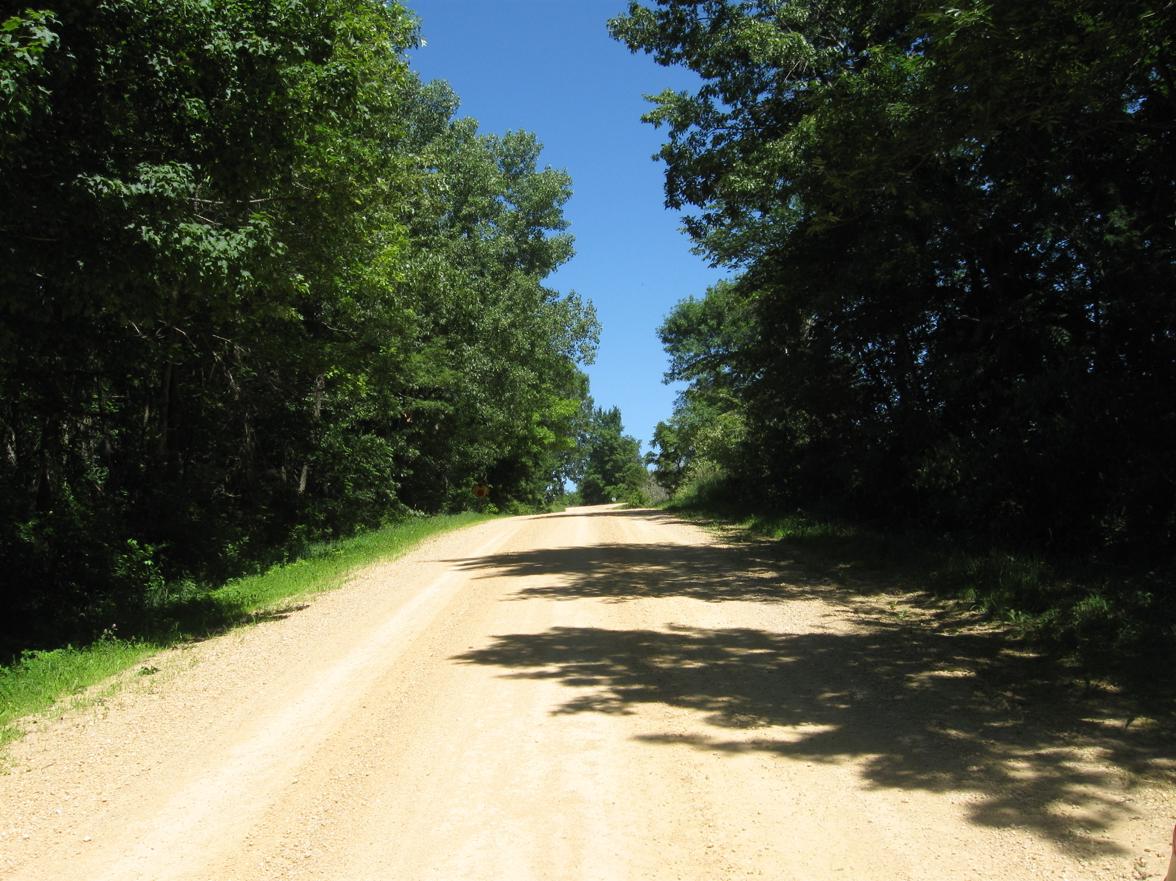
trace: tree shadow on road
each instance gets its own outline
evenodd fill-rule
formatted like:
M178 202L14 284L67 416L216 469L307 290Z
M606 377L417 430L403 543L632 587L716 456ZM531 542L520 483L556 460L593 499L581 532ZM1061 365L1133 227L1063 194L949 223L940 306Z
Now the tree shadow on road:
M1099 835L1118 819L1133 816L1132 782L1142 777L1176 776L1170 728L1128 723L1133 711L1126 701L1105 693L1086 695L1046 660L1025 651L1006 634L979 626L943 608L905 620L874 603L874 613L859 614L852 624L833 631L789 633L754 628L621 630L593 627L558 627L542 632L498 635L490 645L461 654L455 662L503 667L511 678L553 679L579 690L556 713L633 714L652 704L692 713L706 726L701 733L649 735L639 739L652 746L735 754L758 752L789 760L859 763L867 785L882 788L966 793L972 821L984 826L1025 828L1070 853L1092 857L1120 852ZM738 600L772 603L819 597L850 605L846 590L753 547L693 547L634 544L546 550L494 556L463 564L501 574L551 576L538 586L524 586L514 598L629 600L686 596L711 602Z
M691 545L669 542L617 543L547 548L444 561L466 571L482 571L486 578L551 576L550 583L521 589L514 597L521 600L540 598L556 600L595 599L612 602L685 596L711 603L738 601L777 602L808 598L843 604L848 595L841 588L851 585L853 596L898 592L923 609L923 614L942 618L943 603L928 595L911 593L898 569L889 573L867 566L850 554L824 554L819 557L796 545L759 537L737 530L724 530L721 544ZM546 514L536 519L563 517L630 517L660 525L699 525L659 511L646 509L609 509L581 514Z
M475 559L452 561L465 571L484 570L487 577L556 576L549 583L524 587L514 597L521 600L540 598L559 600L592 598L613 602L686 596L707 602L751 601L774 602L797 598L797 591L802 585L818 592L828 581L789 562L766 543L750 542L731 546L692 546L669 543L633 544L614 543L580 547L553 548L497 554ZM784 579L790 586L790 592L780 590Z

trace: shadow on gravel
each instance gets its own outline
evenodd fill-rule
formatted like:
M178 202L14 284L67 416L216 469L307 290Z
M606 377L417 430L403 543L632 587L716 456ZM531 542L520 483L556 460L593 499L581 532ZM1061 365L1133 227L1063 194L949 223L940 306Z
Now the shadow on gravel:
M769 543L750 543L733 546L691 546L668 543L649 544L607 544L497 554L470 560L449 561L466 571L485 570L488 577L515 576L558 576L550 585L523 588L515 595L517 599L545 598L559 600L592 598L613 602L672 597L689 597L707 602L752 601L772 602L796 599L804 586L818 590L824 585L828 594L828 582L780 557ZM787 582L789 590L781 590L781 582Z
M558 600L597 598L608 602L667 597L690 597L708 602L745 601L777 601L816 598L836 603L845 597L833 585L851 586L856 596L899 590L900 577L879 572L856 559L827 554L815 555L794 544L768 540L730 529L720 545L695 546L672 543L625 543L543 549L445 561L467 571L484 570L487 578L506 576L554 576L556 582L549 586L523 589L516 596L521 599L541 597ZM629 517L659 524L703 525L701 521L684 519L653 509L609 509L578 514L539 514L535 519L574 517ZM915 601L929 613L937 616L943 605L929 596Z
M849 632L782 633L756 629L671 628L665 631L561 627L538 633L498 635L490 645L454 657L455 662L502 667L510 678L554 679L582 691L554 712L630 714L651 703L694 712L707 727L699 734L642 737L649 745L734 754L753 752L813 762L861 761L866 783L881 788L968 793L972 821L990 827L1023 827L1072 854L1091 857L1120 852L1098 835L1116 819L1134 816L1129 781L1136 773L1176 775L1170 732L1128 725L1131 710L1106 693L1087 695L1047 661L1017 650L1006 635L973 627L943 608L915 623L874 607L874 613L859 615ZM525 588L516 596L561 599L593 597L608 601L679 596L714 602L741 600L774 602L815 597L849 603L844 590L754 546L694 547L654 544L543 550L464 561L466 569L485 568L497 575L551 575L549 585ZM1083 758L1107 759L1117 767L1113 774Z

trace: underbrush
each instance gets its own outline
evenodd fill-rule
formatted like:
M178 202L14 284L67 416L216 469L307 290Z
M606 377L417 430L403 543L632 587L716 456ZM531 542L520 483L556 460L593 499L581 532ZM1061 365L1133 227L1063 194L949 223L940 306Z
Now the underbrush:
M800 514L752 514L719 504L699 504L696 498L679 499L668 508L682 515L731 523L754 535L782 541L800 557L815 564L858 572L881 584L900 579L911 587L949 597L1013 626L1018 633L1054 656L1075 663L1084 675L1110 675L1146 682L1160 670L1169 671L1176 660L1176 610L1170 598L1172 571L1119 567L1076 559L1048 559L1034 554L970 545L959 539L911 531L891 532Z
M265 609L294 598L341 587L349 573L364 565L401 555L430 536L488 519L486 514L468 513L410 519L339 541L308 545L300 559L272 567L264 573L236 579L214 588L187 582L154 585L145 610L121 628L112 623L97 640L83 646L68 645L50 650L26 651L10 665L0 666L0 745L20 735L16 719L48 708L64 696L76 694L106 678L127 669L154 652L183 641L202 638L261 618Z

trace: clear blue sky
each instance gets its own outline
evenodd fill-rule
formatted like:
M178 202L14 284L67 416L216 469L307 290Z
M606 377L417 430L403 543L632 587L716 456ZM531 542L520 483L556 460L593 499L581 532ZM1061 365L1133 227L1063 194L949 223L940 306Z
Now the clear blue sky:
M646 451L655 424L671 414L675 390L661 383L666 361L655 331L672 304L689 295L699 295L722 274L691 253L677 214L664 209L663 165L650 159L662 143L662 133L639 120L649 106L642 96L669 88L688 89L695 83L690 72L661 68L645 55L634 55L607 35L606 20L626 8L623 0L405 0L420 18L426 46L411 54L412 65L425 80L446 79L461 99L459 114L477 119L483 132L496 133L526 128L544 144L543 163L569 171L575 191L565 210L575 237L576 256L545 283L561 291L574 289L594 302L603 327L597 363L587 369L598 406L620 406L627 433L640 438Z

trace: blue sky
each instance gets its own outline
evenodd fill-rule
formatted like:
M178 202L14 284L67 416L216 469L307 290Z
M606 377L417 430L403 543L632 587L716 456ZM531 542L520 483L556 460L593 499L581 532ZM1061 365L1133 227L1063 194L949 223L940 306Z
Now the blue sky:
M576 256L545 283L562 291L573 289L594 302L603 327L597 363L587 369L598 406L620 406L626 431L640 439L646 451L655 424L671 414L675 390L661 383L666 361L655 331L672 304L689 295L699 295L722 274L691 253L677 214L664 209L663 165L650 159L662 143L662 133L639 120L649 106L642 96L669 88L688 89L695 83L690 72L661 68L645 55L634 55L607 35L606 19L625 10L624 0L405 0L420 18L426 46L412 53L410 62L423 78L447 80L463 102L458 114L478 119L481 130L493 134L522 128L534 132L544 145L543 163L569 171L575 191L565 210L576 239Z

